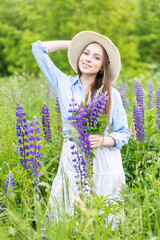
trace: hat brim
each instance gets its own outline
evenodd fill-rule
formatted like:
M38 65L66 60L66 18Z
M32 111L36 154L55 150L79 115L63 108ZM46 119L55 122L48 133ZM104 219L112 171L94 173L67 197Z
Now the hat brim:
M110 69L110 74L111 80L112 82L116 80L118 77L121 67L121 61L120 54L117 48L109 38L98 33L91 31L84 31L80 32L76 35L73 38L69 46L68 51L68 59L71 66L76 73L77 73L77 62L80 55L83 49L89 44L93 42L96 42L100 44L104 48L108 55L110 63L109 67Z

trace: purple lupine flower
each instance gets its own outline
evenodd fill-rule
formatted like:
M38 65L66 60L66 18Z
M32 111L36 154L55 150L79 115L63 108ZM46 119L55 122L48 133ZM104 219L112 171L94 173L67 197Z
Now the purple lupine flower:
M135 83L136 94L136 98L137 104L138 105L141 112L142 123L143 122L144 124L144 111L143 96L143 89L141 83L140 84L137 80Z
M12 171L9 171L9 173L6 178L5 185L5 187L3 195L5 195L9 193L9 194L13 193L14 187L14 179ZM6 209L6 207L3 202L2 205L0 207L0 213L3 213ZM9 200L10 202L10 199Z
M136 139L141 142L144 142L145 140L145 136L143 124L142 113L140 108L138 104L136 103L134 103L133 110L133 120L135 128L136 134Z
M30 133L33 133L33 135L30 135L30 139L31 139L29 147L30 149L29 153L30 159L29 159L32 171L33 176L34 178L34 182L32 182L36 185L38 185L39 179L39 175L40 177L41 173L39 170L40 165L41 167L40 159L43 156L38 152L41 150L41 146L37 143L39 142L41 138L38 135L37 137L37 133L40 133L39 123L36 118L37 117L33 117L33 121L30 124Z
M98 98L96 95L97 93L94 95L92 100L88 105L88 112L87 112L89 119L90 117L91 122L91 126L90 126L91 128L96 127L99 120L101 116L104 111L108 98L102 91L98 94Z
M47 142L52 142L51 137L50 121L50 113L48 108L46 104L44 102L42 109L42 121L43 127L44 137Z
M119 91L122 101L124 107L125 109L126 103L126 98L125 93L125 89L122 82L120 84Z
M46 85L46 90L47 98L49 98L51 92L50 87L49 85Z
M152 78L149 83L148 90L148 107L150 110L153 106L153 85Z
M52 222L53 217L54 219L54 213L49 213L47 214L46 214L44 222L43 220L42 228L43 230L47 222L48 225L51 221ZM43 240L46 239L46 235L45 237L44 235Z
M77 130L79 134L78 141L79 146L80 144L80 152L75 143L74 138L70 137L69 140L73 142L73 143L70 148L71 149L71 153L73 156L74 167L75 167L77 173L76 178L78 179L76 183L79 185L80 189L84 191L88 191L87 186L87 180L86 182L87 176L87 172L86 163L84 157L81 156L84 155L84 151L87 157L88 153L88 151L86 151L90 148L89 144L90 145L88 138L88 135L84 130L83 118L81 112L79 114L80 117L79 117L77 122L74 121L72 125L77 128ZM71 112L75 111L74 110L74 101L72 100L73 103L72 104L73 108ZM77 117L73 115L72 118L73 121L74 117L76 118ZM85 148L84 149L84 144L87 147ZM71 104L70 105L71 107Z
M39 121L37 121L36 117L34 117L32 122L29 123L25 117L24 108L18 103L17 102L16 110L17 110L16 114L17 118L17 122L16 127L17 131L16 135L17 135L19 147L18 146L18 151L17 153L21 156L20 160L24 168L32 170L32 174L34 178L34 182L32 182L36 185L38 185L38 179L41 174L39 170L40 165L41 167L40 158L42 158L41 154L38 152L41 150L41 146L37 143L42 139L38 136L38 133L40 133Z
M157 92L156 103L156 108L157 116L156 121L157 127L160 131L160 85Z
M22 166L26 169L28 169L30 167L28 163L28 159L29 141L29 126L26 118L25 117L26 115L24 111L24 109L17 101L16 110L16 115L17 119L16 124L16 134L18 141L18 145L19 145L17 154L18 153L20 156L20 160L22 164Z
M60 109L59 100L57 96L56 99L56 111L59 115L60 113Z
M60 106L58 97L56 97L56 116L58 123L58 129L61 133L62 131L62 126L61 117Z
M136 77L134 88L135 86L135 95L137 91L137 89L139 86L139 81Z
M125 95L125 107L130 107L130 104L128 98L127 100ZM124 88L125 92L126 92L128 88L128 84L126 83L125 82Z
M90 190L91 189L89 185L88 179L90 180L91 176L93 173L93 162L94 154L92 149L91 148L89 139L89 135L93 133L95 134L101 132L100 129L105 126L106 126L107 121L105 118L105 124L101 122L100 123L101 116L104 111L108 97L104 94L103 93L101 88L100 90L95 93L92 100L88 104L86 103L83 104L82 102L78 109L74 107L78 104L75 104L74 99L72 99L72 103L70 105L72 108L68 111L73 114L69 118L72 122L72 126L76 128L78 133L78 139L71 138L69 139L77 144L74 148L73 145L71 146L72 150L73 160L77 173L77 178L78 178L77 182L80 186L81 190L86 191ZM74 151L73 150L76 147L78 149Z
M5 188L4 193L5 194L13 192L14 188L14 179L12 171L11 170L7 176L5 184Z

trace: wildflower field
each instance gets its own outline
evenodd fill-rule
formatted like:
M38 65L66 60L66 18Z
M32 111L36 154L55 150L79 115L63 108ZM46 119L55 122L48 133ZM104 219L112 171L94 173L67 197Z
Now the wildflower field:
M142 76L138 79L129 79L127 83L120 80L113 86L120 92L124 106L126 110L131 136L127 145L124 146L121 151L124 169L126 176L126 184L121 190L123 201L110 201L106 198L99 198L95 195L84 200L75 198L74 215L70 216L63 210L57 209L59 216L58 222L49 211L48 202L52 183L57 171L62 145L63 137L61 131L61 122L55 94L43 77L35 78L37 77L25 73L21 75L16 74L10 77L0 78L0 85L0 193L0 239L73 239L86 239L90 240L99 239L118 239L130 240L141 239L160 240L160 73L155 73L152 79ZM113 216L112 220L107 225L107 220L109 215Z

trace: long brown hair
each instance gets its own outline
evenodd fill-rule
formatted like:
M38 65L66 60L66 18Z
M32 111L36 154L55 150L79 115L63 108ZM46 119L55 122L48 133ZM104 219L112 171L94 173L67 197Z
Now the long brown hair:
M94 93L103 85L103 92L104 94L107 90L108 101L107 99L106 107L104 111L104 114L110 115L111 101L111 86L110 71L109 64L110 64L108 55L104 48L100 45L102 47L103 51L103 62L102 66L103 72L102 74L101 71L98 72L94 83L93 84L91 88L91 97L93 97ZM88 44L82 51L78 59L77 64L77 70L79 77L80 77L82 73L81 72L79 68L79 59L84 50L89 44ZM88 97L88 95L85 100L87 101Z

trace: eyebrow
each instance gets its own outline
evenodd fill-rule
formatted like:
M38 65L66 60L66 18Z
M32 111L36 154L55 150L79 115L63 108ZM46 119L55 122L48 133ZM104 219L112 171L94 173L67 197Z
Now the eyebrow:
M102 57L102 55L98 53L93 53L96 55L100 55L98 56ZM86 51L90 52L90 50L86 48L85 50L84 48L84 51L88 50Z

